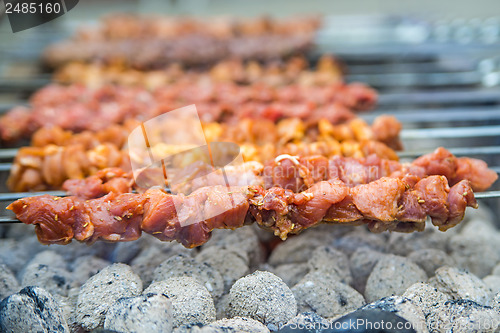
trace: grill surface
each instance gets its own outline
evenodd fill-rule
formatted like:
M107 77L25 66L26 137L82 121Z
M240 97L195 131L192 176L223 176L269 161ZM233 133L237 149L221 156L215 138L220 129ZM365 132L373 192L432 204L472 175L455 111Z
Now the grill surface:
M500 50L500 44L460 43L443 43L429 38L407 42L402 36L388 33L398 27L398 20L374 21L370 30L379 36L369 39L356 36L358 40L372 41L361 45L351 41L353 36L337 34L338 26L335 19L329 17L317 37L317 44L311 55L312 60L324 53L334 53L347 65L348 72L346 78L348 82L361 81L374 87L380 91L379 105L375 111L359 115L368 122L381 114L392 114L402 122L404 130L400 133L406 150L398 155L403 159L412 158L431 151L440 145L445 147L455 154L481 158L498 172L500 167L500 62L492 56ZM55 26L47 25L26 34L0 51L0 113L5 112L15 105L26 104L29 94L51 81L50 75L42 71L38 61L40 52L47 43L64 37ZM6 192L5 183L16 148L0 148L0 172L1 192ZM481 200L500 214L498 198ZM15 198L5 193L0 193L0 201ZM498 181L491 190L500 190ZM380 29L393 24L392 29Z

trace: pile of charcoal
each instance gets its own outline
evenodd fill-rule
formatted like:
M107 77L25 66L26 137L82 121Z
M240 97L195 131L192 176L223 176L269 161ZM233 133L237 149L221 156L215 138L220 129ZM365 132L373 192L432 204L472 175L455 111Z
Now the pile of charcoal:
M424 232L408 234L392 233L373 234L363 227L319 226L282 242L271 234L251 226L236 230L216 230L210 241L200 248L187 249L176 243L161 242L151 237L142 237L134 242L114 244L99 242L89 246L81 243L45 246L38 243L29 226L17 225L2 229L4 236L0 241L0 331L5 332L206 332L344 332L353 331L353 324L361 332L378 327L388 332L496 332L500 324L500 233L490 212L483 208L468 212L466 221L456 228L441 233L430 225Z

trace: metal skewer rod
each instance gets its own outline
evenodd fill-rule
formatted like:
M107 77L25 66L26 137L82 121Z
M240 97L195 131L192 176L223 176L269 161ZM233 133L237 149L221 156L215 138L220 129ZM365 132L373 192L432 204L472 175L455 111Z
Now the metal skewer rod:
M12 148L8 149L0 149L0 159L11 159L15 157L16 156L19 149L15 148Z
M451 153L456 156L473 155L493 155L500 154L500 146L487 146L483 147L468 147L446 148ZM397 153L400 158L412 157L416 157L424 155L433 152L428 150L415 150L411 151L407 151L397 152Z
M391 115L395 117L404 124L422 123L451 122L481 122L492 121L500 119L500 108L496 107L482 108L475 107L473 108L454 108L437 110L431 109L413 109L409 110L387 109L381 109L368 114L359 114L359 117L370 123L374 121L378 116L385 115Z
M63 191L41 191L39 192L22 192L4 193L0 193L0 201L12 201L20 199L27 197L39 196L48 194L47 195L63 197L68 195L67 192Z
M15 223L23 223L17 219L16 218L12 216L13 217L7 216L0 216L0 224Z
M12 163L0 163L0 172L5 171L10 171L12 167Z
M496 191L490 191L474 193L475 198L478 199L498 198L500 198L500 191L498 190Z
M481 137L487 137L498 136L500 133L500 125L495 125L493 126L477 126L473 127L441 128L409 129L402 131L400 137L407 140L411 139L416 140L422 140L422 138L431 139L458 138Z

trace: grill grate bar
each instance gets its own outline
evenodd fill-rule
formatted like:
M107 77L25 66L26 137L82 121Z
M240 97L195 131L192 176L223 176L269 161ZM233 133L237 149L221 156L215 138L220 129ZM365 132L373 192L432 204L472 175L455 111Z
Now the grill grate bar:
M12 163L0 163L0 172L10 171L12 167Z
M67 196L67 193L64 191L40 191L36 192L24 192L0 193L0 201L12 201L20 199L27 197L36 196L46 195L46 194L54 196Z
M28 102L24 101L13 101L15 102L4 103L0 103L0 114L2 114L6 113L10 110L18 106L28 106Z
M4 78L0 78L0 92L13 92L27 90L36 90L43 87L47 85L51 82L50 78L40 77L38 78L22 79Z
M382 63L365 65L361 64L353 64L348 66L347 75L373 74L402 73L436 73L440 72L445 73L466 72L478 70L479 68L476 61L470 60L461 60L457 62L456 60L441 59L436 62L414 62L392 63L386 64Z
M399 105L403 106L424 104L429 105L442 105L443 107L446 105L491 103L500 103L500 89L461 89L463 90L458 89L450 91L443 90L439 91L417 91L401 93L383 93L379 95L378 107L383 108L388 106Z
M369 114L358 115L366 121L371 122L377 117L381 115L388 114L395 116L400 121L404 123L421 123L430 122L434 123L439 122L452 122L465 121L469 122L474 121L483 121L500 120L500 106L495 106L493 107L480 107L460 108L438 109L419 109L397 110L392 110L388 109L375 111Z
M18 151L18 149L16 148L11 148L9 149L0 149L0 158L1 160L12 159L15 157ZM0 164L1 166L1 162Z
M0 224L18 223L23 223L17 219L13 216L1 216L0 219Z
M475 71L470 71L468 72L442 73L400 73L378 74L363 74L347 75L346 78L349 82L357 81L358 82L363 82L369 85L381 88L394 87L438 87L447 86L470 85L475 85L482 84L483 74Z
M409 140L434 139L459 138L484 137L492 137L499 136L500 132L500 125L496 125L492 126L461 127L451 128L453 127L437 128L413 129L407 129L402 131L400 137L404 140Z
M447 148L448 152L449 151L454 155L458 156L471 155L493 155L500 154L500 146L487 146L485 147L469 147ZM406 151L398 152L398 155L400 158L415 157L421 156L429 153L429 150L414 150L412 151Z

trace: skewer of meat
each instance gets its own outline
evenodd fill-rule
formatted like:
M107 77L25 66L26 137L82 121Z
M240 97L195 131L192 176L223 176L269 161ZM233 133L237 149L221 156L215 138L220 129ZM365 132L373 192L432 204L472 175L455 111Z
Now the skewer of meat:
M105 143L88 149L79 144L64 146L49 145L42 147L28 147L20 148L14 160L7 182L8 189L13 192L36 191L60 188L64 181L68 179L80 179L92 175L101 170L108 168L119 167L126 171L131 171L130 154L126 149L122 150L117 149L113 144ZM320 155L328 158L339 155L354 156L369 156L374 154L380 157L390 159L397 159L396 153L382 143L371 140L361 142L349 141L334 144L321 141L310 143L288 143L282 146L275 146L271 144L260 146L253 144L244 144L240 146L244 161L266 161L278 155L292 155L311 156ZM152 150L164 156L179 153L183 150L197 148L190 146L177 146L160 145L152 147ZM136 161L141 161L143 156L134 155Z
M275 122L265 119L255 119L249 118L241 119L234 123L223 123L211 122L202 124L206 141L226 141L241 144L254 144L261 145L265 144L282 145L289 143L299 144L322 141L331 142L355 141L360 142L370 140L379 141L396 150L400 150L402 146L399 137L402 125L395 117L386 115L376 117L371 126L360 118L356 118L339 124L333 124L324 118L316 122L307 123L299 118L287 118ZM129 119L122 125L112 125L107 128L95 132L87 131L75 133L57 126L51 127L42 127L33 134L31 141L31 147L43 147L49 145L64 146L80 144L87 148L92 148L100 144L112 143L120 150L126 143L130 132L141 124L140 120Z
M228 122L235 122L239 119L247 118L277 120L290 117L299 118L308 122L315 122L325 118L333 124L339 124L355 118L354 111L370 109L374 106L377 96L373 90L361 84L335 84L322 87L301 87L297 85L290 85L279 87L260 85L241 86L231 83L194 84L182 81L153 91L142 88L107 86L96 89L92 89L77 85L66 86L50 85L36 92L30 100L30 107L16 107L0 118L0 138L2 142L14 142L22 138L27 138L41 127L59 126L64 129L79 132L86 130L95 131L103 130L113 124L122 124L128 119L134 118L146 120L175 109L191 104L196 104L198 113L203 122L221 121Z
M234 229L253 222L282 238L322 223L353 224L366 224L374 233L386 230L407 232L424 230L427 215L443 231L459 223L463 218L466 206L478 207L468 180L461 181L450 188L445 176L430 176L420 179L413 187L399 178L384 177L367 184L350 187L339 180L321 181L299 194L276 186L266 190L259 186L229 188L224 186L202 187L188 196L168 194L159 189L151 189L142 194L110 192L101 198L86 200L73 196L61 198L47 195L21 199L8 206L23 223L36 225L35 229L40 242L47 244L68 244L73 238L79 241L91 243L100 239L108 241L128 241L138 239L143 231L165 241L176 240L187 247L195 247L206 243L213 229Z
M261 64L255 61L244 62L240 60L233 59L219 62L208 71L186 70L177 64L173 64L164 69L139 71L123 65L107 65L92 63L71 62L57 70L54 76L54 81L66 84L80 83L90 87L98 87L110 84L116 84L124 86L130 86L145 87L149 89L157 88L180 81L190 80L194 83L210 80L216 82L234 82L240 84L263 84L271 86L282 86L292 84L297 84L303 86L322 86L342 82L343 78L341 67L333 57L325 55L319 59L316 68L312 68L304 57L296 57L282 63L270 64Z
M228 58L250 59L271 62L297 54L302 54L311 48L315 32L321 22L316 18L297 18L285 20L262 18L246 21L213 19L209 22L193 18L176 19L165 17L135 17L122 15L108 18L100 22L100 24L90 29L80 30L78 34L71 39L49 46L45 51L43 57L47 65L56 67L72 61L96 62L113 64L119 62L135 69L150 69L163 68L171 63L178 63L190 66L204 66Z
M279 187L297 193L305 190L322 181L338 180L350 187L367 184L383 177L397 178L413 187L419 180L429 176L436 175L445 177L448 183L453 186L465 179L476 193L487 190L498 178L497 173L489 168L484 161L467 157L456 157L441 146L432 153L422 156L411 163L401 163L394 161L382 159L372 155L365 158L334 157L329 160L321 156L299 157L287 155L281 155L264 165L257 162L247 162L242 165L225 168L225 172L229 184L236 184L243 173L251 173L252 184L268 189L274 187ZM63 188L71 194L86 199L101 197L111 191L119 194L131 192L133 189L140 190L131 173L116 168L101 170L89 178L68 180L64 183ZM200 178L211 174L215 171L210 165L202 163L194 163L183 169L184 174L195 174ZM191 187L182 189L191 192L201 187L217 184L218 177L211 184L211 178L204 177L202 183L190 182ZM150 176L149 172L162 175L161 169L147 169L144 176Z
M44 51L43 60L48 66L55 68L74 61L90 63L99 62L107 64L122 63L128 67L140 70L161 69L173 63L191 67L202 67L216 63L222 59L229 59L234 58L246 60L256 60L264 62L270 62L296 55L302 55L309 51L312 45L313 37L309 32L284 37L278 34L273 33L257 36L236 36L223 39L201 34L194 34L168 39L148 38L113 40L106 41L98 40L83 41L75 40L64 41L50 46Z
M301 17L282 19L259 18L248 20L220 18L212 18L208 21L199 19L189 18L156 17L152 16L144 17L125 15L115 15L101 20L98 25L81 29L70 39L50 46L45 51L43 57L46 64L56 67L68 62L78 60L93 62L124 63L135 69L162 68L170 62L192 65L204 65L230 57L246 58L272 61L295 54L303 54L312 44L314 34L320 24L319 18Z
M212 123L204 124L204 135L209 142L233 142L238 143L245 161L265 162L279 155L284 154L304 156L321 155L329 158L337 155L359 157L364 157L373 154L386 159L397 160L397 155L388 145L399 147L400 143L398 136L401 125L394 117L382 116L376 119L371 127L360 119L355 119L344 124L334 125L325 120L320 120L317 124L308 126L299 119L285 119L276 123L262 119L244 119L235 124L224 124ZM130 171L129 152L124 148L131 130L141 123L130 119L124 126L115 125L94 133L87 131L75 134L57 127L40 129L32 136L32 146L19 149L13 163L7 183L11 191L20 192L32 190L58 189L66 179L83 178L105 168L118 166ZM159 143L151 148L159 156L165 156L190 147L167 146ZM160 137L158 142L164 141Z
M305 16L282 18L261 17L251 18L245 18L211 17L207 19L191 17L185 17L125 14L120 13L107 16L99 20L98 24L91 27L80 28L72 39L85 41L94 40L103 41L145 38L170 38L189 35L196 33L217 37L222 39L235 36L255 36L275 33L284 36L292 35L303 32L313 33L319 28L321 21L320 17Z

